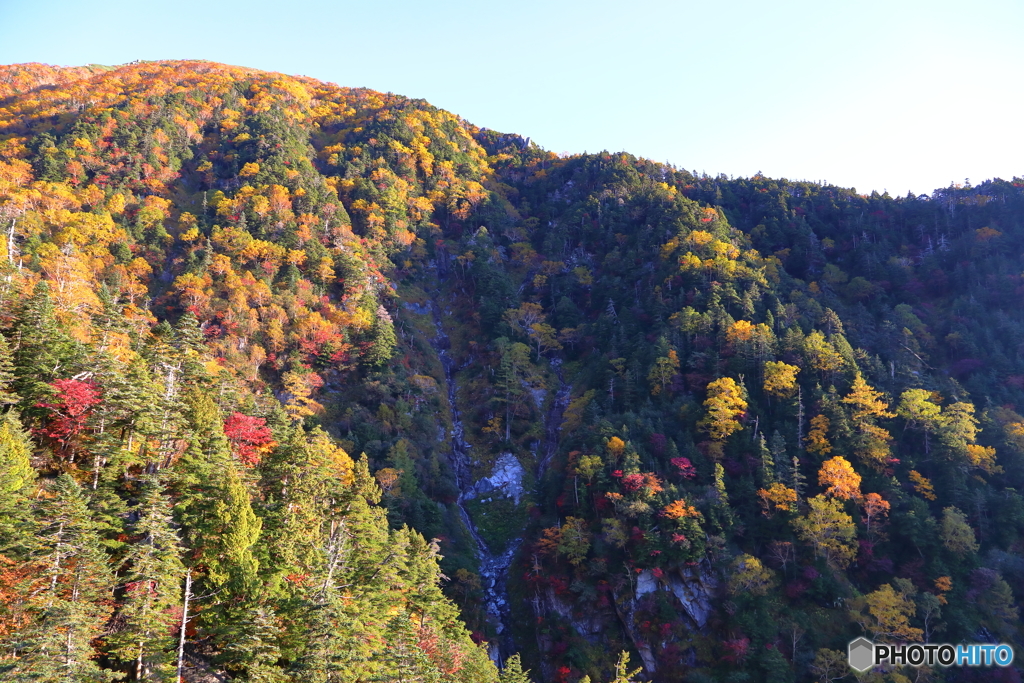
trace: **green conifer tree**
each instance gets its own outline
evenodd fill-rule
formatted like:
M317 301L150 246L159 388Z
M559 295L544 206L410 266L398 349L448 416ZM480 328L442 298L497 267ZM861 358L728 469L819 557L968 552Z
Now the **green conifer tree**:
M758 435L758 446L761 463L761 476L763 484L767 487L776 480L775 469L775 464L773 454L768 447L763 433Z
M499 678L500 683L533 683L529 677L530 670L523 671L521 664L520 656L518 653L511 656L506 660L502 671Z
M250 600L257 585L259 566L254 547L260 536L261 522L252 509L251 496L238 464L231 455L223 429L221 411L206 392L191 389L185 396L189 429L189 447L174 467L172 479L177 498L174 515L181 525L188 552L188 565L197 579L198 591L216 595L201 613L199 626L216 640L226 634L227 608Z
M181 557L182 550L178 536L174 529L170 503L165 495L163 483L154 475L143 479L139 505L135 511L139 518L131 530L137 538L129 547L125 560L126 572L123 577L124 593L119 612L122 628L109 639L109 651L116 659L131 665L135 681L166 681L175 674L175 646L177 642L174 632L177 622L176 609L180 607L182 595L181 586L185 573Z
M36 474L31 465L30 458L32 450L31 443L15 412L7 412L0 419L0 553L13 558L24 558L35 544L31 526L31 491L36 481Z
M385 632L386 646L374 661L374 676L369 680L382 682L400 681L406 683L441 683L441 674L432 664L426 652L419 647L417 628L409 614L401 611L388 622Z
M92 643L99 637L110 614L114 581L83 491L69 474L61 474L37 504L38 544L33 561L40 571L21 587L31 619L25 627L14 634L8 646L19 654L18 658L0 665L0 669L9 681L41 683L77 681L97 682L117 679L118 674L100 669Z
M53 302L49 293L49 286L45 280L39 280L30 298L26 300L20 311L16 325L16 350L13 357L15 377L12 388L30 407L49 394L48 382L60 377L75 373L68 371L78 367L83 354L80 342L76 342L62 329L56 318Z
M278 642L282 634L286 632L278 617L270 606L263 604L247 606L232 611L233 618L226 627L226 644L220 659L233 676L250 683L286 683L288 676L280 665L282 654Z
M16 379L15 367L12 354L9 343L4 335L0 333L0 405L12 405L17 403L22 399L19 395L13 391L13 385Z

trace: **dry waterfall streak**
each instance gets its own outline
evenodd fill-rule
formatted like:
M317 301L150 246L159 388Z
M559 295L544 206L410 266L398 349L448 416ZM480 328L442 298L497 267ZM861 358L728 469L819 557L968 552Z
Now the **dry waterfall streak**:
M521 544L521 539L514 539L503 553L495 555L481 536L465 506L465 501L473 495L474 485L471 468L472 458L469 453L471 446L465 439L465 434L457 399L457 385L455 379L455 362L450 352L450 340L443 328L440 308L436 300L430 299L431 311L436 332L431 344L438 355L444 370L446 394L452 418L452 443L450 458L457 486L460 493L456 502L463 522L476 544L476 553L486 598L488 616L495 624L498 638L491 648L491 658L499 662L515 651L511 628L511 613L507 589L507 571Z
M569 404L572 388L571 384L566 383L562 366L560 359L553 359L551 363L559 382L559 387L545 416L545 444L543 455L538 462L537 470L538 480L543 476L547 469L551 459L557 452L559 443L559 436L564 412Z

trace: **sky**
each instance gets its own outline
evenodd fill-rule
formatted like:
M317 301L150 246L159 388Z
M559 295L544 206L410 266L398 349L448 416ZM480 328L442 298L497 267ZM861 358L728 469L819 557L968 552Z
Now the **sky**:
M159 2L132 0L0 0L0 63L119 64L138 59L206 59L423 98L480 126L523 135L553 152L625 151L700 173L749 176L754 174L833 183L863 192L924 193L955 183L1024 175L1024 3L1019 0L894 0L839 3L819 0L631 0L519 0L514 3L471 0L292 0L285 2L186 0Z

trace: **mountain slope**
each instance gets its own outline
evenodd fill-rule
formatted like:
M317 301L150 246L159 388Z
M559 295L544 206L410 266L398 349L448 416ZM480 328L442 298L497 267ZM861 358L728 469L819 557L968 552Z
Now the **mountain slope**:
M1019 342L1024 205L1020 179L938 190L930 197L861 196L841 188L763 178L710 178L619 153L557 157L521 137L476 127L422 101L197 60L67 69L24 64L0 69L0 215L3 226L0 371L8 411L2 505L12 521L0 529L7 582L2 626L11 672L39 672L51 648L45 629L67 634L63 666L122 671L136 681L165 675L182 660L194 675L207 666L245 680L360 680L405 676L494 681L496 673L462 625L499 660L518 650L542 681L608 676L619 650L632 651L655 680L810 680L829 668L851 638L1019 641L1024 420L1024 360ZM75 520L77 552L43 593L33 579L63 545L64 519ZM189 607L183 658L177 652L186 575L209 601ZM40 607L43 594L65 606L64 618ZM70 588L87 575L93 583L86 599Z

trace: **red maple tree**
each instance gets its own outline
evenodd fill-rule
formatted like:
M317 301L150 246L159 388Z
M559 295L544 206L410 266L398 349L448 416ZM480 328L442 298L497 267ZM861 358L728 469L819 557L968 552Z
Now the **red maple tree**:
M92 382L73 379L64 379L50 382L54 395L50 401L39 401L35 406L49 409L50 413L42 427L34 429L36 434L57 442L62 450L70 450L73 455L75 443L86 429L88 421L94 407L102 401L101 390Z
M271 430L265 426L265 419L234 412L225 420L224 431L231 444L233 450L241 463L248 467L254 467L259 463L263 455L277 444L273 440Z

